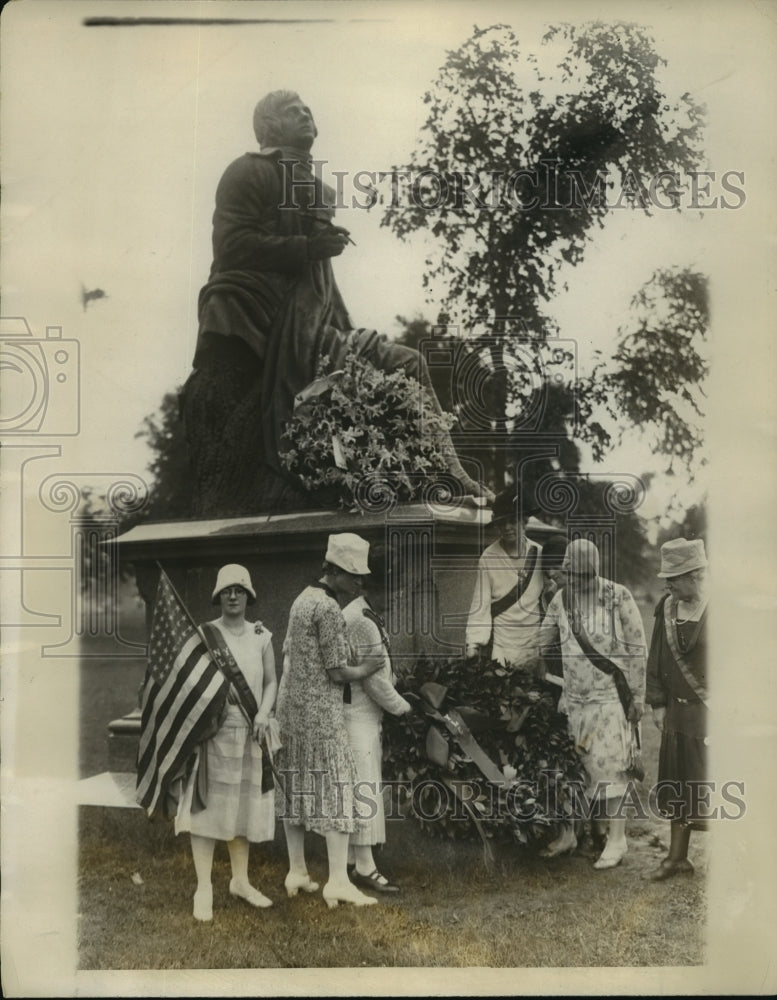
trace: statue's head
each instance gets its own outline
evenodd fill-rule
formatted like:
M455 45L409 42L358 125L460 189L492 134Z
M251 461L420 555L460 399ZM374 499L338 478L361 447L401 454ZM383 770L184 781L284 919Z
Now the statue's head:
M257 140L262 147L286 145L309 148L317 135L317 131L312 114L296 92L288 90L277 90L268 94L259 101L254 109L253 124Z

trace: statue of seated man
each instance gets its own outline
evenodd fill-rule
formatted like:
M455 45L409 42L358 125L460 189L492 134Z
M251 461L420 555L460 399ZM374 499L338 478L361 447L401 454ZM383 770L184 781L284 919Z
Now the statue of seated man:
M254 114L254 129L261 149L241 156L229 165L218 184L213 222L213 260L210 275L199 296L199 332L191 374L182 393L182 408L195 477L194 516L235 516L305 506L303 490L282 467L280 457L283 429L293 412L296 398L315 380L320 359L329 359L331 371L340 368L345 357L352 352L384 371L402 369L428 389L432 405L440 410L425 361L417 351L393 342L373 330L354 329L335 281L331 261L348 246L348 232L333 223L335 191L314 176L310 151L317 133L312 113L295 92L281 90L269 94L257 104ZM460 484L464 494L494 499L488 489L468 476L458 460L449 434L443 444L448 470Z

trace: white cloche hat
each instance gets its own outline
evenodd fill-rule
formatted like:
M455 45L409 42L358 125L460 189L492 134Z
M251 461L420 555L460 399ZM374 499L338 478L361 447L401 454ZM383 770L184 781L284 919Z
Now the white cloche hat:
M212 603L217 604L221 592L229 586L241 586L246 590L249 596L248 604L256 601L256 594L247 569L239 564L227 564L219 569L216 584L212 596Z
M363 576L371 574L368 564L369 543L358 535L347 532L329 535L325 560L353 575Z

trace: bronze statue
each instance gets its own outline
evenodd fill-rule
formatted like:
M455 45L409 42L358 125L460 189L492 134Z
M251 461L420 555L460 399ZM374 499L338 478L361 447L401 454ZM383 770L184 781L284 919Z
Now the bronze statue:
M199 297L199 331L192 372L183 391L182 406L196 479L195 516L233 516L306 507L305 493L283 468L279 456L284 425L293 413L295 398L314 381L320 359L328 358L337 370L347 354L354 353L386 372L401 368L428 389L432 404L440 410L425 362L417 351L392 342L374 330L354 329L334 278L331 259L342 254L349 241L347 230L333 224L335 192L313 175L310 151L317 134L313 116L296 92L274 91L257 103L253 125L261 150L241 156L227 167L217 188L213 227L213 262L209 278ZM494 498L488 489L466 475L448 435L443 447L449 469L465 494Z

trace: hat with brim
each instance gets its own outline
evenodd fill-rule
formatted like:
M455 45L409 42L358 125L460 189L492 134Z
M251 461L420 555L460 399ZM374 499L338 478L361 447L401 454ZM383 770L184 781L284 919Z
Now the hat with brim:
M326 562L336 566L350 574L360 576L366 576L370 574L368 560L370 547L368 542L356 534L347 532L329 535L328 545L325 557Z
M682 575L708 566L704 544L702 539L688 540L680 538L668 541L661 546L661 566L657 576L661 578L670 578Z
M247 569L239 564L229 564L220 568L212 597L212 604L218 604L221 592L231 586L241 586L248 593L248 603L256 602L256 594Z
M512 520L517 520L520 516L520 496L518 492L515 488L510 488L499 493L494 500L492 508L492 523L497 523Z
M543 570L550 569L560 568L566 555L567 545L567 540L566 536L559 533L550 535L543 543L540 558L540 565Z

